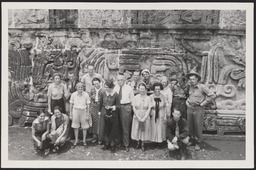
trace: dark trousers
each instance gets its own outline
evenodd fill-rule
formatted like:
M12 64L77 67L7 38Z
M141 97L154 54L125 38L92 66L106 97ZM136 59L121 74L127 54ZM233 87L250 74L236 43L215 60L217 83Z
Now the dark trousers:
M42 142L42 138L41 140L43 134L44 133L36 133L35 136L39 141L41 141L41 146L38 146L37 142L34 140L33 139L34 144L34 148L38 150L42 151L49 148L50 146L50 139L48 137L44 140Z
M131 129L132 117L132 108L131 104L122 105L121 103L120 110L120 118L122 129L122 135L123 145L126 147L130 146L129 145L130 133Z
M172 108L176 107L177 108L179 109L182 114L181 117L187 120L187 111L186 100L187 99L183 98L174 97L173 100L172 104ZM172 115L171 116L172 118Z
M202 134L204 119L204 108L200 107L201 106L198 106L194 107L187 107L188 121L189 134L190 134L192 138L196 137L198 141L199 142L200 142L202 138Z

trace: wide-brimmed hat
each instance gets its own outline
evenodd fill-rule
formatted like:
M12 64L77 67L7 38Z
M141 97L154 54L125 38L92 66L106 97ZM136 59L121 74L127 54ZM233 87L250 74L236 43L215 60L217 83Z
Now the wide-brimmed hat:
M201 80L201 76L196 72L195 72L193 69L190 73L186 74L186 76L189 80L189 77L193 75L197 77L199 82Z

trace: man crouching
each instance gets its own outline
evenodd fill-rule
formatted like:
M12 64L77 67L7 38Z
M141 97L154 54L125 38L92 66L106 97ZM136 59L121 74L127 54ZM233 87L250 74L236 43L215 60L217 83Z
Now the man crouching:
M168 148L170 152L174 152L178 154L177 157L181 159L181 160L185 160L185 155L187 148L186 149L188 142L189 144L189 137L187 121L185 119L181 118L181 113L179 109L177 108L172 108L173 112L172 113L173 117L167 120L167 127L166 131Z

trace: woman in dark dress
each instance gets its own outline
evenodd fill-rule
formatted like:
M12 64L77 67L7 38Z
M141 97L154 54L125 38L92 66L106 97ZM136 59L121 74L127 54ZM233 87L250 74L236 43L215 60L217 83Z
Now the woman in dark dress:
M100 79L95 77L94 79L93 77L92 83L94 87L89 94L91 100L90 111L90 112L92 116L92 126L93 138L92 143L93 143L97 142L99 133L99 124L100 122L98 113L99 113L100 102L99 101L101 96L103 92L103 88L101 86L101 81Z
M110 148L111 145L111 151L115 153L115 144L119 138L120 136L120 125L118 111L120 106L119 102L119 98L118 94L114 91L114 85L113 80L110 80L105 82L105 90L101 96L100 99L100 110L99 115L101 115L100 130L100 140L104 140L105 142L105 146L101 149L105 150Z

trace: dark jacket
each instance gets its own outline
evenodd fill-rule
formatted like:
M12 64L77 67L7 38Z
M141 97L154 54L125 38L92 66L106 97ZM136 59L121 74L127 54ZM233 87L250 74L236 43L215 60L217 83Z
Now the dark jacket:
M176 121L172 118L167 120L166 133L167 140L169 140L171 142L175 136L176 125ZM179 135L178 139L182 139L181 140L185 138L189 135L188 130L188 125L186 120L182 118L178 121L179 131Z

